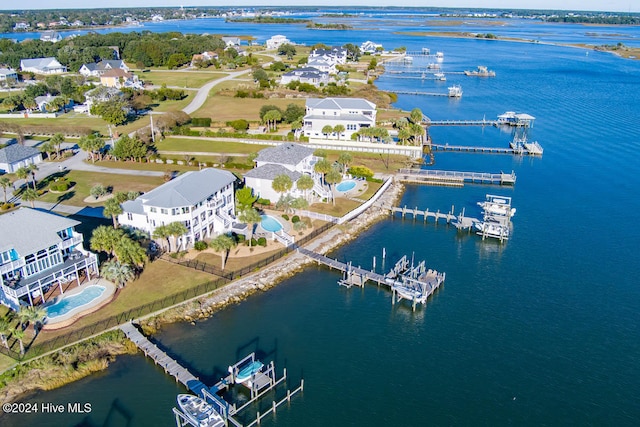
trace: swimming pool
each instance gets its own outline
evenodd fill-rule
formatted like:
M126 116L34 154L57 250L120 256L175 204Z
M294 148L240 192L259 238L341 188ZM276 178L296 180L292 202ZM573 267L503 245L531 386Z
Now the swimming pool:
M262 228L266 230L266 231L275 232L282 230L283 228L282 224L275 218L269 215L261 215L262 220L261 223Z
M345 180L340 183L336 186L336 190L340 192L346 192L351 190L356 187L356 182L352 180Z
M88 305L102 295L106 289L104 286L96 285L86 286L80 293L63 297L53 305L46 307L47 315L48 318L53 319L70 313L75 310Z

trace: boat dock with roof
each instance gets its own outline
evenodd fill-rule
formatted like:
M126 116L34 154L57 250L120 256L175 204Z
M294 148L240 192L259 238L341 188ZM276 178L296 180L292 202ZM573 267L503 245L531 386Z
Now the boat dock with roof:
M425 169L412 169L402 168L396 175L396 179L402 182L433 185L456 186L460 187L467 183L471 183L501 185L514 185L516 181L516 176L515 172L507 173L502 172L498 173L472 172Z

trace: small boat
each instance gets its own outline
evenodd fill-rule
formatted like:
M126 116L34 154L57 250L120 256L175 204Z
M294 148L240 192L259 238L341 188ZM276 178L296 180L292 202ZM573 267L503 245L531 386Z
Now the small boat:
M484 237L489 237L496 238L502 240L508 240L510 232L508 226L489 221L484 221L482 222L476 222L475 226L478 231L477 234Z
M201 427L213 427L224 426L225 422L221 415L214 409L214 407L203 399L197 396L188 394L179 394L177 397L177 402L184 415L192 421L194 426Z
M262 362L258 361L254 361L239 371L235 378L235 381L237 384L245 382L251 379L253 375L261 371L262 367L264 366Z
M462 89L460 85L454 85L448 88L448 95L449 97L460 98L462 95Z
M439 51L437 51L435 56L438 61L442 61L444 59L444 55L443 52Z
M431 70L436 69L440 69L440 65L436 63L431 63L427 65L427 69L433 69Z
M488 70L486 66L477 66L477 69L472 71L464 70L464 74L468 76L487 77L495 77L496 73L492 70Z
M492 202L478 202L478 205L488 214L492 215L496 215L505 217L507 216L510 218L514 216L516 212L516 208L511 208L505 204L501 204L495 200Z
M440 72L441 73L434 73L434 76L435 80L440 81L446 81L446 77L445 74Z

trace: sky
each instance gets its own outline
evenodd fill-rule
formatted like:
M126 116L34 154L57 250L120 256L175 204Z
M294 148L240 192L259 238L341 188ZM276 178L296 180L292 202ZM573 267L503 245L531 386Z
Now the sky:
M299 5L336 7L345 5L364 6L402 6L425 7L459 7L464 8L527 9L566 10L628 12L640 12L640 0L519 0L515 2L511 0L423 0L419 1L405 0L396 1L390 0L250 0L243 1L239 0L234 7L249 6L295 6ZM170 6L229 6L229 0L111 0L105 4L96 5L97 3L84 0L31 0L25 4L20 4L21 8L32 9L86 8L95 7L131 7ZM4 3L0 9L5 9L13 5Z

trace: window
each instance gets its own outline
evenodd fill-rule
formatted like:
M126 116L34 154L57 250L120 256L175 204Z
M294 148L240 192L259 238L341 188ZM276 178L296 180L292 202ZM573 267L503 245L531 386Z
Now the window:
M182 214L186 214L189 213L189 207L182 207Z
M161 208L161 214L167 215L168 214L168 210L164 208Z
M131 213L127 213L127 218L130 222L131 221L133 220L133 217Z
M157 211L158 210L154 207L151 207L150 210L151 213L156 213Z

